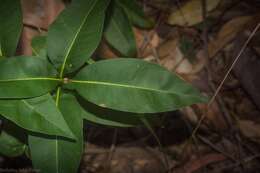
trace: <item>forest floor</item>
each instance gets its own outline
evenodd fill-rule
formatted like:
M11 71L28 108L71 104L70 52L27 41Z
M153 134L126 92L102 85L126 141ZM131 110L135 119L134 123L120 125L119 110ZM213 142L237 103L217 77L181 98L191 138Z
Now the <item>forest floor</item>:
M155 29L147 30L135 29L136 38L139 52L139 58L160 64L178 75L198 88L211 98L210 102L206 105L196 105L185 108L177 112L171 112L161 115L162 119L154 128L163 147L160 147L153 136L146 128L142 127L127 129L112 129L96 127L89 127L88 143L82 166L83 172L103 173L107 172L118 173L162 173L166 172L177 173L192 173L203 172L220 173L224 172L235 173L255 173L260 171L260 81L258 77L260 73L260 36L259 26L260 18L259 12L260 6L260 1L243 1L239 0L227 1L209 1L205 4L198 0L174 1L160 0L142 1L144 11L156 21ZM104 44L100 49L99 54L108 58L113 57L117 54L113 52Z

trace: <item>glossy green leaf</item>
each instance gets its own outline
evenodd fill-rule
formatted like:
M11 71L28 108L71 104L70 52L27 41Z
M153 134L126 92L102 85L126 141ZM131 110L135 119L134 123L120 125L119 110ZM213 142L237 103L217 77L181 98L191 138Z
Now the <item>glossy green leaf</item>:
M119 4L113 2L112 4L111 2L110 8L108 12L108 16L105 27L105 37L107 41L110 45L124 56L129 57L135 57L137 53L137 52L134 33L133 34L132 26L128 18L128 17L122 7L118 5Z
M20 36L22 29L22 14L20 0L1 0L0 9L0 56L13 56L15 53Z
M144 13L142 9L138 4L136 0L114 0L123 7L127 14L131 22L135 25L142 28L149 28L153 27L154 23L154 22L147 18Z
M45 57L47 56L47 52L46 47L47 49L47 43L46 36L37 36L33 38L31 44L33 55L40 57Z
M65 72L71 72L75 70L84 64L90 57L93 53L97 47L101 39L102 35L103 27L104 23L105 13L109 0L74 0L58 17L54 23L50 27L47 38L47 42L48 46L47 51L51 61L60 71L61 78Z
M0 60L0 98L26 98L39 96L45 94L54 89L60 80L54 78L57 72L55 70L48 62L42 59L37 58L33 57L16 57L10 58Z
M81 115L81 110L74 109L74 105L70 105L71 101L71 96L65 94L60 97L60 105L59 107L65 119L68 123L70 128L76 137L76 141L72 141L61 138L52 138L47 136L31 135L29 137L29 145L31 153L32 160L34 168L41 170L41 173L76 173L80 162L83 151L83 123Z
M84 68L76 75L75 79L71 80L69 86L77 91L82 96L89 101L99 106L127 112L144 113L150 113L170 111L178 109L195 103L208 101L207 99L200 94L196 89L165 69L158 65L135 59L130 59L125 58L121 59L117 59L100 61Z
M8 157L16 157L24 154L25 150L26 152L28 148L26 144L26 133L21 129L15 125L11 123L6 121L4 124L4 126L2 132L0 132L0 154L4 155Z
M0 100L0 114L7 119L11 121L21 127L30 131L51 135L55 135L62 136L70 138L75 138L71 131L64 119L62 115L56 107L55 103L52 97L48 94L40 97L30 99L16 100Z

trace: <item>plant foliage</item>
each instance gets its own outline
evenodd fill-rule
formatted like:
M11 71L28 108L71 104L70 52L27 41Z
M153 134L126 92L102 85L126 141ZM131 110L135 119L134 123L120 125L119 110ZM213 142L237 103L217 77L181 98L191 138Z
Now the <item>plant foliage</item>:
M98 124L119 127L130 127L147 122L153 122L154 118L150 113L155 113L175 110L199 102L205 102L207 99L201 95L198 91L175 75L158 65L132 58L120 58L112 60L103 60L96 62L92 61L91 57L101 41L103 33L108 42L125 57L136 56L136 48L132 26L135 25L144 28L152 27L152 22L148 21L135 1L131 0L86 0L73 0L50 27L47 35L35 38L32 43L32 47L34 56L14 56L21 30L22 18L20 0L2 0L0 8L0 54L6 58L0 60L0 113L2 118L17 125L10 134L8 130L3 129L0 136L0 152L10 157L18 156L26 152L32 161L34 167L44 173L70 173L77 172L83 150L84 141L83 136L83 120ZM19 140L19 128L26 130L26 140Z

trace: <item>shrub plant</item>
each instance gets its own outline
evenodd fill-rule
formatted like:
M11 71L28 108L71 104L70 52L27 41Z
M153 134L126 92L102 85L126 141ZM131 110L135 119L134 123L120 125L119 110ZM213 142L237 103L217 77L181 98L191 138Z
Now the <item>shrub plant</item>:
M161 66L138 59L130 58L136 56L136 48L132 25L144 28L152 27L153 23L145 17L135 1L131 0L73 0L61 13L49 28L46 35L35 38L32 43L33 56L14 56L22 29L22 17L20 0L1 0L0 9L0 112L3 124L0 137L0 151L3 155L14 157L24 154L32 160L33 167L43 173L70 173L77 172L84 146L83 129L83 121L104 125L118 127L130 127L151 121L156 113L176 110L182 107L207 100L197 90L174 74L168 71ZM94 52L100 43L103 36L107 41L123 58L95 61L91 60Z

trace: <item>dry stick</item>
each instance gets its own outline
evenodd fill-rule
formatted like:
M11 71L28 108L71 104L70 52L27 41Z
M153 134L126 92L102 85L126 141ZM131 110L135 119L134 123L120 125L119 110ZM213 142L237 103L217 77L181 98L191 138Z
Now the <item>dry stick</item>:
M151 30L150 32L145 34L144 39L139 49L140 49L139 52L140 56L142 56L147 47L150 43L152 34ZM153 30L157 30L159 27L162 21L162 16L161 12L159 12L158 17L158 19L153 29ZM154 53L154 50L153 51Z
M204 143L208 145L213 149L218 152L222 154L226 157L230 159L236 163L238 163L238 162L233 156L228 154L228 153L225 152L221 149L212 143L207 139L204 137L200 135L198 135L198 138Z
M109 155L108 153L107 168L107 172L110 172L111 170L111 165L112 167L111 163L115 149L116 147L115 148L117 139L118 132L117 134L117 129L115 129L114 132L112 144L110 148Z
M239 59L241 55L244 51L247 46L255 34L258 30L260 26L260 23L258 23L258 24L250 35L249 37L243 46L241 50L238 54L228 71L225 76L221 83L215 92L213 96L209 102L207 106L209 108L212 104L218 95L225 81L229 75L231 71ZM196 133L200 127L202 123L206 116L207 110L204 112L203 112L202 116L199 121L197 125L193 131L191 137L189 141L192 139L196 139ZM203 34L205 47L206 49L206 53L208 53L208 44L207 29L205 26L204 29ZM206 2L205 0L201 0L203 8L202 10L204 21L206 17ZM209 65L209 62L208 63Z
M203 30L203 39L205 48L207 55L207 59L206 57L207 63L207 68L209 67L208 54L208 34L207 36L208 32L208 28L206 27L206 23L204 22L203 25L204 23ZM207 8L206 10L207 4L206 0L201 0L202 12L203 21L207 20L206 19L207 15ZM184 146L184 148L182 152L184 152L186 148L191 141L193 140L193 141L197 147L197 140L195 135L193 135L194 131L193 129L191 137L188 140ZM206 115L206 112L203 111L203 115Z
M234 164L223 167L217 170L217 172L222 172L226 170L234 169L234 168L239 166L241 164L239 163L234 163ZM246 157L248 158L243 159L243 162L246 164L254 160L255 159L259 159L260 157L260 155L259 154L255 154L257 155Z
M237 62L247 46L256 33L259 29L260 27L260 23L258 23L256 27L255 27L253 31L250 35L249 37L244 44L242 48L238 54L235 59L225 76L215 92L213 96L210 100L207 106L209 108L215 100L221 89L223 87L224 83L234 67ZM192 136L193 138L196 134L196 133L201 125L206 116L206 112L205 114L203 114L198 123L198 124L193 131Z
M212 103L220 91L225 81L229 75L231 71L237 62L247 46L251 40L258 30L260 26L260 23L258 23L258 24L250 35L246 42L245 43L237 56L229 69L221 83L217 89L215 93L209 103L209 105L212 104Z
M208 76L209 86L212 92L215 91L216 91L216 87L212 81L213 81L211 71L210 57L208 49L208 28L205 22L204 21L203 36L204 48L206 55L206 69L208 73ZM216 102L218 106L219 104L220 109L223 114L224 118L227 122L227 123L231 129L232 133L233 132L235 131L233 125L232 119L230 117L227 109L224 102L222 100L219 96L217 97L216 98ZM202 6L202 12L203 20L206 21L207 15L207 8L206 10L207 5L207 1L205 0L201 0ZM205 112L204 112L205 114L207 113Z
M204 47L206 54L207 69L208 75L209 86L211 90L212 91L216 91L216 87L212 81L211 65L209 60L210 58L209 52L208 49L208 27L207 27L204 22L203 39L204 43ZM237 127L236 129L233 125L233 121L231 117L229 115L228 109L227 109L225 104L221 98L220 99L219 95L215 95L215 98L216 102L220 109L223 115L223 116L231 130L231 133L236 133L236 137L238 136L236 132L237 132ZM202 13L204 21L206 20L207 15L206 6L207 8L206 0L201 0L202 6ZM240 158L239 161L232 159L234 160L239 163L239 162L242 163L241 160ZM240 150L242 148L239 148L239 152ZM205 116L207 111L205 112ZM213 102L212 100L212 102L211 105ZM243 166L242 164L240 165ZM231 68L233 68L232 66Z
M39 31L41 33L43 31L47 32L49 30L47 28L36 26L36 25L24 22L23 21L23 25L26 27L28 27L35 30Z

